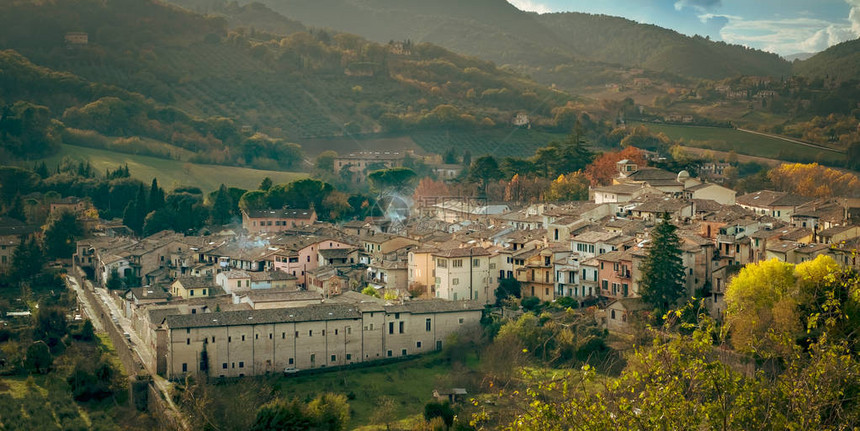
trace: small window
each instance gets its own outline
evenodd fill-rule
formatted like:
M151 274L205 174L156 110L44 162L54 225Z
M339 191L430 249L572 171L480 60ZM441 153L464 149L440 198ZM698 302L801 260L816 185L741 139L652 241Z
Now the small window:
M183 363L182 366L182 372L187 372L187 363Z
M346 360L348 361L352 359L352 358L351 354L347 353L346 356Z
M337 358L336 360L336 355L331 355L331 362L336 362Z
M464 319L463 318L459 318L459 324L463 324L464 323Z
M402 349L402 356L406 356L407 355L407 351L406 349Z
M393 334L394 332L394 322L389 322L389 334Z
M387 352L387 356L390 357L394 356L392 354L392 350L388 350Z
M228 343L231 343L232 339L232 337L230 336L228 336Z
M239 368L244 368L244 363L245 362L241 361L239 363Z
M326 331L324 330L322 330L322 336L325 336L326 335Z
M294 337L297 338L299 337L299 332L297 331L295 331Z
M228 364L226 363L222 363L222 369L226 369L228 368Z
M310 360L312 363L315 362L315 354L311 354L310 356Z
M422 343L423 342L419 341L416 343L416 347L420 349L422 347Z
M282 339L285 339L285 332L282 332Z
M338 335L338 329L335 329L335 335Z
M214 343L215 343L215 336L212 336L211 338L211 342Z
M241 341L245 341L245 335L242 335L241 337Z
M288 364L292 365L293 363L294 365L294 360L293 358L289 358L288 360Z
M269 338L270 340L273 339L273 334L271 333L269 333Z
M189 345L190 345L190 338L187 338L186 340L186 344Z
M255 334L255 339L259 339L259 334Z
M432 319L428 318L426 319L425 320L425 328L427 332L431 331L431 320Z
M399 333L403 334L404 332L404 322L402 321L400 322L399 323Z
M309 335L307 336L312 337L312 332L314 331L310 330L308 332Z

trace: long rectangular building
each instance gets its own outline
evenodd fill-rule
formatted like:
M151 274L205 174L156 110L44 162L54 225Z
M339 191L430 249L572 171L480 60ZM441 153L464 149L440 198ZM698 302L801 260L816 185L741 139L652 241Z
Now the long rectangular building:
M166 316L156 332L156 366L159 374L171 379L178 379L188 374L216 377L238 377L283 372L287 367L302 370L339 366L425 353L441 349L449 335L477 327L482 315L482 306L472 302L453 302L440 300L411 301L400 305L385 305L374 303L311 305L299 308L240 311Z

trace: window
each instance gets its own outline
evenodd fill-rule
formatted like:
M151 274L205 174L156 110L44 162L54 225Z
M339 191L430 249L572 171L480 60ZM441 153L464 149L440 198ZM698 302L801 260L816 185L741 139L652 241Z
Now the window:
M464 323L464 319L462 318L457 319L459 320L459 324L463 324Z
M190 328L186 328L186 334L190 334Z
M285 332L282 332L282 339L285 339Z
M315 354L311 354L310 356L310 360L313 364L315 361Z
M337 358L336 360L336 355L331 355L331 362L336 362Z
M604 279L603 281L602 279L602 286L603 290L608 290L609 286L608 281Z
M452 267L457 268L462 267L463 265L463 260L461 259L456 259L452 261Z
M182 366L182 372L187 372L187 363L183 363Z
M314 331L310 330L308 332L308 336L311 337L312 337L312 332Z
M189 345L190 345L190 338L187 338L186 340L186 344Z
M335 335L338 335L338 329L335 329Z
M480 260L478 259L473 259L473 267L477 268L480 267Z
M231 343L232 341L232 337L230 336L228 336L228 343Z
M325 333L325 330L322 330L322 334L321 335L323 336L327 335Z
M292 365L293 363L294 365L294 358L289 358L288 360L288 364Z
M616 319L615 312L615 310L611 310L611 319Z
M401 351L402 356L406 356L407 355L407 351L406 349L402 349L402 353Z
M352 358L351 354L347 353L346 356L346 360L348 361L352 359Z
M344 329L346 329L346 334L349 335L351 334L351 328L352 327L348 326Z
M259 339L259 334L255 334L255 339Z
M393 334L394 332L394 322L389 322L389 334Z
M242 335L241 338L242 341L245 341L245 335Z
M399 319L400 317L400 313L395 313L395 319Z
M226 369L228 368L228 364L226 363L222 363L222 369Z
M452 281L452 285L458 285L459 283L459 278L453 278Z
M403 334L404 332L404 322L402 321L400 322L399 323L399 333Z
M244 363L243 361L239 361L239 368L244 368Z
M388 350L387 353L387 357L392 357L392 350Z
M272 338L273 340L273 334L271 333L268 334L269 336L270 341Z
M423 342L419 341L416 343L416 347L420 349L422 347L422 343Z
M210 337L212 338L211 341L213 343L215 343L215 336Z
M431 331L431 320L432 319L428 318L425 321L425 328L427 332Z

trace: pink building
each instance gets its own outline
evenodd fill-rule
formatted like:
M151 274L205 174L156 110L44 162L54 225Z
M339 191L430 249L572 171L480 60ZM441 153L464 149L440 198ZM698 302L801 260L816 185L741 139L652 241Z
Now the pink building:
M634 257L632 251L628 250L626 251L614 251L597 256L598 266L599 291L601 296L616 299L628 297L638 297L638 285L636 281L639 277L638 272L638 264L634 266Z
M328 249L354 249L354 245L338 241L333 239L313 238L296 238L293 242L274 244L280 249L272 254L274 269L286 272L297 277L298 285L307 289L307 272L318 267L318 251Z
M317 219L316 212L312 209L280 209L278 210L252 210L247 212L243 211L243 228L251 234L265 232L282 232L297 227L313 224Z

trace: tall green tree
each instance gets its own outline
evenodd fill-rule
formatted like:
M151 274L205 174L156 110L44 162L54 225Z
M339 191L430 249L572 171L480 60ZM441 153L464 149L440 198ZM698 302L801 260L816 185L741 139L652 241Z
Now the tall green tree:
M269 177L265 177L261 182L261 183L258 188L258 190L265 191L267 191L272 187L273 183L272 179Z
M679 300L686 296L684 268L681 256L680 240L676 232L677 228L671 221L668 213L664 213L660 222L652 230L650 243L647 249L647 254L640 268L642 275L639 289L643 299L655 309L661 316L677 304Z
M157 178L153 178L150 189L147 210L148 208L148 212L157 210L163 207L164 205L165 194L163 189L158 186Z
M76 249L76 240L83 236L83 229L74 212L69 211L65 211L51 224L45 232L44 241L45 253L48 257L57 258L71 258Z
M232 214L233 202L227 187L222 183L216 195L212 210L212 220L214 224L222 225L230 222Z
M31 278L40 273L45 262L45 258L35 238L24 239L23 236L18 246L14 251L12 255L11 266L11 274L13 279L20 280Z
M23 201L20 194L16 194L8 208L5 216L24 222L28 221L25 214Z
M287 400L277 399L261 406L258 410L256 418L250 431L298 431L311 429L313 423L313 419L307 410L307 406L297 399Z
M375 189L380 191L391 189L401 191L409 188L415 183L417 176L415 172L411 169L403 167L396 167L396 168L377 170L368 174L368 179Z
M490 182L502 178L502 173L499 168L498 163L494 157L490 156L482 156L472 162L472 164L469 170L468 180L479 183L482 196L486 196L487 188Z

